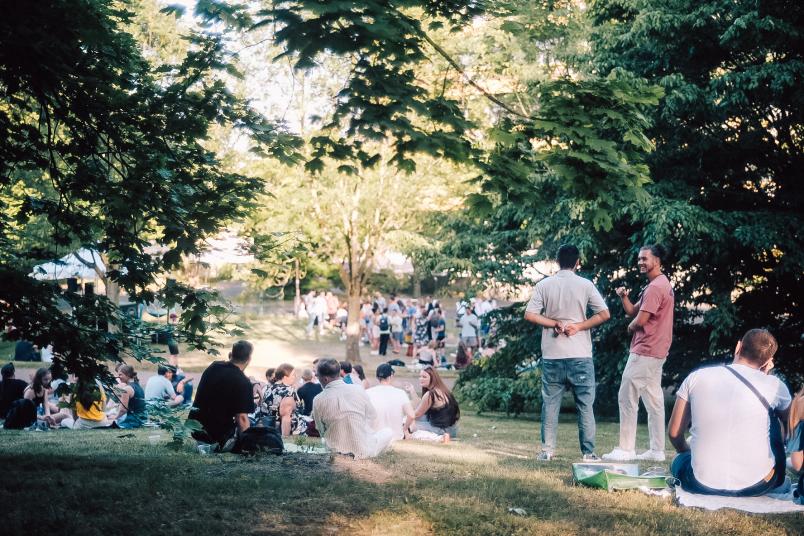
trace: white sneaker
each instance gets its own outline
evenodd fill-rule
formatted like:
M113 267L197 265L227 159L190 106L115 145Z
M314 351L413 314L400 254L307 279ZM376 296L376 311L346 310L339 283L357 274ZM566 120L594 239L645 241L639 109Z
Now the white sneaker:
M636 459L636 455L635 451L627 451L618 447L616 447L610 452L602 456L602 459L606 461L614 461L619 462L630 461Z
M665 461L665 454L663 451L649 450L636 456L636 459L640 460L661 462Z

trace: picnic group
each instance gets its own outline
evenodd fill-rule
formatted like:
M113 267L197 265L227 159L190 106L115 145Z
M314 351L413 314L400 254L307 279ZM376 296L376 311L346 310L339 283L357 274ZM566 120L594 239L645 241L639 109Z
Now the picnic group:
M678 388L672 414L666 422L662 370L673 340L674 294L670 279L662 272L668 253L660 243L639 249L637 265L647 284L636 294L622 287L615 291L629 320L630 349L619 387L619 444L600 458L595 451L596 427L593 409L596 385L591 330L610 319L609 308L593 282L577 274L581 257L576 246L566 243L557 250L558 272L537 282L526 308L525 320L541 328L541 449L536 459L549 464L556 452L558 416L565 391L572 391L578 417L580 456L584 462L665 461L665 434L677 452L669 469L684 489L694 493L735 497L764 495L784 485L788 471L796 478L801 491L804 460L804 389L794 396L773 371L778 342L768 330L756 327L740 335L730 362L692 370ZM395 441L420 440L446 443L458 438L459 404L438 372L447 366L466 367L490 327L479 319L494 307L490 300L457 302L456 314L464 355L450 364L445 359L443 340L446 323L440 305L432 300L403 302L392 297L388 302L379 294L364 303L360 319L362 339L384 357L402 352L416 359L419 389L395 379L395 368L405 363L394 357L376 367L376 386L372 386L360 365L325 357L315 360L313 368L299 371L291 363L268 369L264 383L245 376L254 348L244 339L233 344L227 360L214 362L203 372L192 399L192 384L172 362L161 366L143 389L132 366L120 365L117 370L118 385L110 395L103 388L85 390L89 395L71 395L82 391L59 389L68 378L54 367L39 369L29 383L15 378L14 364L2 366L0 414L19 428L20 414L27 412L23 424L31 428L59 426L80 429L106 427L134 428L146 423L149 403L192 406L188 417L202 426L192 435L204 452L243 452L270 441L265 438L301 435L320 437L331 451L360 458L376 457ZM326 294L310 293L303 308L308 316L308 331L346 328L341 304ZM638 406L641 400L647 410L649 446L639 453L636 442Z

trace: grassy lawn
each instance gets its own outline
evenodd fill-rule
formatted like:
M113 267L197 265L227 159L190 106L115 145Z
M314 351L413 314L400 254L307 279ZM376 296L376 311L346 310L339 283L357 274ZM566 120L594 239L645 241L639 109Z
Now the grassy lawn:
M676 508L669 501L633 492L608 492L572 486L569 465L577 459L577 427L568 420L560 425L558 458L546 464L533 461L539 431L533 419L465 415L461 422L461 439L448 445L409 442L397 443L392 451L372 461L355 461L348 458L299 454L245 458L234 455L200 456L188 445L179 453L148 441L154 430L137 431L131 438L121 431L0 432L0 503L3 509L2 534L205 534L473 534L729 534L764 535L801 533L802 516L753 516L730 511L711 513ZM617 425L601 422L598 438L599 453L614 446ZM526 517L507 512L510 507L524 508ZM644 426L639 441L646 443Z

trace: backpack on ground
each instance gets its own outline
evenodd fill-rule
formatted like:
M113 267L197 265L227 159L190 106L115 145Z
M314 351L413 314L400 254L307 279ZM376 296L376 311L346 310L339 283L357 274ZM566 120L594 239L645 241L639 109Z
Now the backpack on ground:
M280 455L284 452L284 445L281 434L276 427L252 426L240 434L240 437L235 448L232 452L237 453L248 453L265 452Z
M4 424L4 429L12 429L21 430L30 426L36 422L36 408L32 400L26 399L20 399L13 402L8 410Z

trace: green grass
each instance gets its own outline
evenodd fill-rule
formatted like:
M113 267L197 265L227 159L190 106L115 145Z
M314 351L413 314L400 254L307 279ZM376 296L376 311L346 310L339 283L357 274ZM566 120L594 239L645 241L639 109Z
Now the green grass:
M569 465L578 458L576 427L569 419L559 425L559 450L553 462L540 463L532 459L537 450L538 424L532 419L463 415L460 440L448 445L404 441L375 460L355 461L342 457L295 454L246 458L234 455L199 456L189 444L179 452L148 442L153 430L137 431L132 438L120 431L0 432L0 503L3 509L2 534L190 534L194 535L257 534L471 534L724 534L767 535L800 533L801 515L754 516L731 511L705 512L678 508L666 500L631 492L609 492L572 486ZM601 453L615 445L617 425L602 422L598 429L598 448ZM519 517L508 512L511 507L524 508L528 515ZM639 442L646 443L645 430L641 426Z

